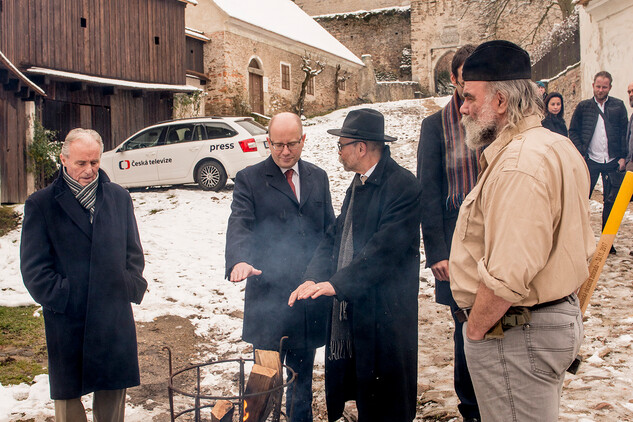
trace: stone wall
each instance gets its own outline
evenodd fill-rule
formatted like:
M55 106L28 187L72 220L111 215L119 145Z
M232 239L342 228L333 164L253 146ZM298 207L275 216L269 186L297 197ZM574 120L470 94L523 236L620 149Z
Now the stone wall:
M371 54L376 75L379 80L411 80L411 24L409 8L393 8L379 11L337 14L314 18L314 19L358 57L367 54Z
M491 24L491 13L485 8L494 3L463 0L445 0L441 1L411 0L411 11L412 79L420 82L423 91L434 93L436 88L434 79L437 63L446 63L446 55L451 55L461 46L468 43L477 44L492 39L507 39L520 45L529 52L540 44L553 25L561 21L561 12L557 9L552 9L551 16L545 19L537 31L533 32L549 0L534 0L530 2L515 1L510 3L514 5L503 13L497 23L496 30Z
M282 111L292 111L298 99L300 90L305 74L300 67L302 62L301 54L292 53L282 45L250 38L224 31L220 31L210 35L211 41L205 45L205 72L209 79L206 89L205 115L227 115L244 114L250 112L248 85L249 81L248 66L252 59L256 59L263 71L264 93L264 113L269 116ZM315 79L315 95L306 95L304 105L304 114L311 115L322 113L338 107L356 104L360 101L358 87L361 70L343 63L338 76L347 76L345 92L338 90L335 83L337 62L329 62L325 68ZM281 63L290 65L290 90L281 89ZM313 59L323 59L318 56Z
M402 82L400 81L392 81L388 82L378 82L376 88L376 95L375 102L386 102L417 98L419 95L420 87L417 82L407 81Z
M412 0L324 0L292 0L310 16L338 13L352 12L362 10L370 10L398 6L409 6Z

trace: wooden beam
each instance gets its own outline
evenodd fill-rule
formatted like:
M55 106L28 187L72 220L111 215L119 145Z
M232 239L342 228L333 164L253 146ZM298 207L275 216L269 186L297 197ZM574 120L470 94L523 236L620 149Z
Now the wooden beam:
M86 91L87 89L87 84L84 82L73 82L69 84L69 91Z
M145 91L141 90L133 90L132 93L132 97L135 98L144 98L145 96Z
M104 96L108 96L115 95L116 93L116 88L113 86L104 86L102 91Z

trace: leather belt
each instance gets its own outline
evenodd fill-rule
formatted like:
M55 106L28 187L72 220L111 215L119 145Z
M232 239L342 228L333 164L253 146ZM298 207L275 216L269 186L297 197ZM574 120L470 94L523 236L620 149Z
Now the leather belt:
M562 298L555 300L547 302L536 304L532 306L528 307L516 307L519 308L525 308L529 310L536 310L551 306L557 305L568 301L571 303L573 299L573 293ZM463 323L467 321L471 310L471 308L460 308L454 312L454 314L458 322Z

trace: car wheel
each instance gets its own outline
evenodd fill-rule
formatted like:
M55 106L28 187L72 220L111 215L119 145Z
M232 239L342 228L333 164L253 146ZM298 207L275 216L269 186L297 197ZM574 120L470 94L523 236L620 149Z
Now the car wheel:
M206 161L199 166L197 172L197 177L196 179L200 187L204 190L208 190L217 191L221 189L225 186L227 178L226 173L221 164L214 161Z

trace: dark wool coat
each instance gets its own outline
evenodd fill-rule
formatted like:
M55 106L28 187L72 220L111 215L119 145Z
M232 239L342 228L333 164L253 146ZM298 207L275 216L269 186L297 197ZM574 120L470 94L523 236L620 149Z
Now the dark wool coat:
M452 238L460 208L448 207L448 185L446 173L446 155L444 133L442 125L442 109L422 121L417 157L417 177L421 182L421 215L420 220L422 229L427 268L436 263L443 260L448 260ZM436 302L446 305L451 304L452 296L449 282L436 280L435 285Z
M616 98L608 97L604 105L604 113L609 123L605 121L605 125L608 142L608 154L615 159L626 158L628 150L627 140L625 138L627 128L628 118L627 112L623 102ZM589 145L597 124L599 114L597 105L593 97L580 102L573 113L569 129L569 137L582 155L587 159Z
M25 204L20 255L23 280L30 294L43 307L49 364L49 376L52 399L67 399L76 398L93 391L119 389L135 386L140 383L135 325L130 302L141 303L147 284L142 275L144 260L131 199L127 191L109 180L104 172L100 171L93 224L89 220L89 214L77 201L61 175L50 186L31 195Z
M309 265L304 278L315 281L331 281L338 299L348 301L352 308L352 330L355 360L355 387L343 380L343 374L333 369L337 366L326 358L326 396L329 421L341 418L345 400L356 400L360 421L402 422L414 420L416 409L417 379L418 300L420 259L419 246L420 187L418 181L411 173L400 166L390 156L389 147L385 147L382 157L365 184L356 188L353 210L353 238L354 250L352 263L340 270L336 270L343 226L348 210L351 186L347 192L340 215L327 234Z
M234 265L240 262L246 262L262 271L262 275L249 278L246 283L243 330L243 340L254 344L256 348L278 350L281 336L290 336L284 344L289 349L316 348L325 343L325 328L330 298L325 298L315 301L300 301L291 308L287 303L290 295L302 282L303 273L316 248L322 239L327 228L334 220L327 173L316 166L303 160L299 160L300 194L300 204L292 191L285 177L270 156L264 161L240 171L236 177L230 216L228 223L226 247L226 276L228 277Z
M557 133L563 136L568 137L568 130L564 119L561 117L562 113L557 114L559 115L554 115L550 113L547 113L545 118L542 121L542 126L546 128L555 133Z

